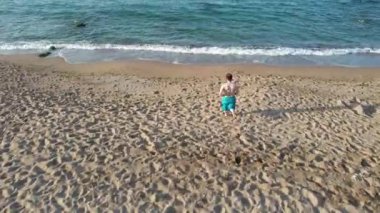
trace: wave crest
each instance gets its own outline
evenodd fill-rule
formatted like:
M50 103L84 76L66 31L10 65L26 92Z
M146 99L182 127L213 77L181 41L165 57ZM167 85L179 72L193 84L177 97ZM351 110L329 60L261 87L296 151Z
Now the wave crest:
M238 55L251 56L258 55L269 56L304 55L327 56L339 55L358 54L380 54L380 48L323 48L310 48L312 49L300 48L281 47L273 48L259 48L237 47L191 47L185 46L163 45L151 45L149 44L133 45L103 44L93 44L84 42L71 44L61 43L54 43L42 41L40 42L26 42L4 43L0 43L0 50L10 51L15 50L34 50L38 51L45 50L52 46L59 48L77 50L114 50L137 51L165 52L169 53L190 54L219 55Z

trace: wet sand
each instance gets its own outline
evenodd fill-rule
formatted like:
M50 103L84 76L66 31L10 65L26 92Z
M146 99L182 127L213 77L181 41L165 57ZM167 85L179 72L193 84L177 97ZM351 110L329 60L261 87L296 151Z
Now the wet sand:
M380 211L380 69L321 68L304 67L290 68L249 65L173 65L154 62L111 62L81 65L69 65L59 59L39 59L33 56L0 56L0 209L29 212L40 210L51 211L100 210L178 212L233 212L293 212L376 212ZM231 72L239 78L241 90L238 100L238 118L225 117L220 113L218 91L225 72Z

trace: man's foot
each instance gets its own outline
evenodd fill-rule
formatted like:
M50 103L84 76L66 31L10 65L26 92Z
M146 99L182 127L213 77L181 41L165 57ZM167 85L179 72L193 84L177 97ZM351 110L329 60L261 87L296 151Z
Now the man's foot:
M235 117L236 117L234 110L231 110L232 116Z

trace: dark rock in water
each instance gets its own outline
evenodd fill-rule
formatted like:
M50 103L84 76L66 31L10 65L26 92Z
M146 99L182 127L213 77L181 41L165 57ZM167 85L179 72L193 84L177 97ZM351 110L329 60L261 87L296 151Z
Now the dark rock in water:
M57 49L55 46L50 46L49 50L53 51Z
M241 161L241 157L240 156L236 156L235 159L235 163L238 165L240 165Z
M51 53L49 50L48 52L40 53L38 56L42 58L45 57L49 56Z
M80 28L85 27L86 27L86 23L82 22L78 22L77 24L76 22L76 27Z

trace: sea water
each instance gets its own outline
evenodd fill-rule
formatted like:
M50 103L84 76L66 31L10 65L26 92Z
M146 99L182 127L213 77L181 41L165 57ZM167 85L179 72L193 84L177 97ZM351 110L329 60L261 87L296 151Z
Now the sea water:
M52 55L62 57L69 63L81 63L124 59L155 60L176 63L259 63L279 65L300 65L370 67L380 67L380 0L209 0L109 0L105 1L87 0L0 0L0 54L36 53L46 51L51 45L59 48ZM77 27L77 23L85 23L86 27Z

